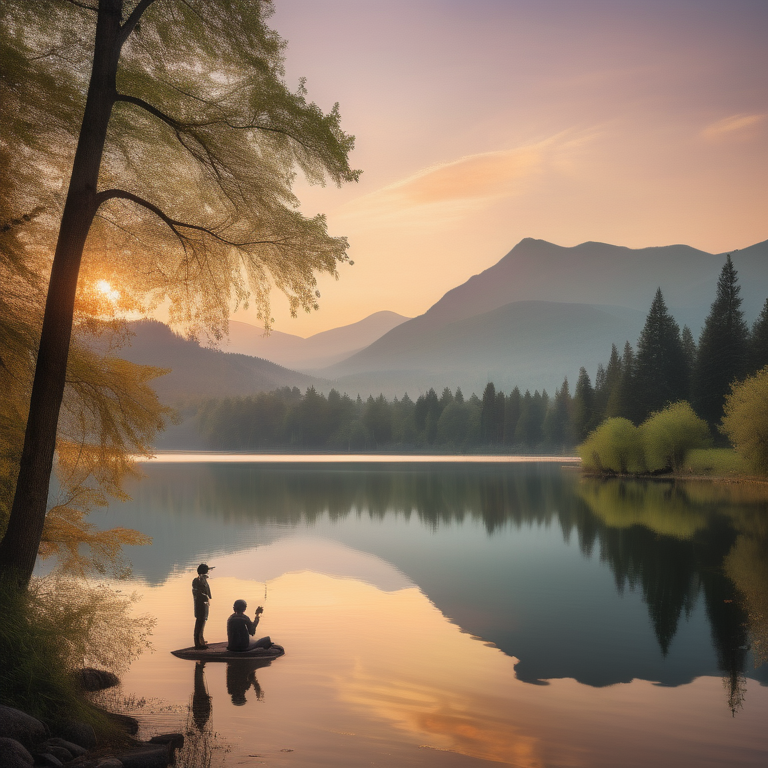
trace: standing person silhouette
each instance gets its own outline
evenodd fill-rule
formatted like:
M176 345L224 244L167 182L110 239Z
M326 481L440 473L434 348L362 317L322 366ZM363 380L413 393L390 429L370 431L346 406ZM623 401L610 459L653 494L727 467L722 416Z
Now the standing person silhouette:
M204 627L209 614L209 603L212 598L210 587L208 583L208 572L213 569L203 562L197 569L198 576L192 581L192 590L194 606L195 625L194 632L194 645L195 649L207 649L208 647L203 635Z

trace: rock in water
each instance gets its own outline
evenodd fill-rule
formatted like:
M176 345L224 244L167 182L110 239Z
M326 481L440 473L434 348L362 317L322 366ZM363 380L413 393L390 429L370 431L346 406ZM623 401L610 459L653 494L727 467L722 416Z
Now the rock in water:
M97 691L116 686L120 683L119 678L111 672L92 668L84 668L79 671L79 680L83 690L90 692Z
M117 759L121 762L124 768L166 768L170 762L170 751L167 746L160 746L156 747L139 749L116 755Z
M37 719L15 708L0 705L0 736L16 740L26 747L30 747L46 739L49 735L47 727Z
M180 733L169 733L165 734L160 734L153 737L149 740L149 744L162 744L167 745L172 752L182 748L184 744L184 735Z
M18 741L14 739L5 737L0 737L0 768L30 768L33 764L33 757L23 745Z

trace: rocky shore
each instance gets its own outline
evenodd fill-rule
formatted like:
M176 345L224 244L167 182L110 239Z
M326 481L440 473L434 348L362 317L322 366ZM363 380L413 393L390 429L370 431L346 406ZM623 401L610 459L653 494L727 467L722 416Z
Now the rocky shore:
M54 724L47 724L18 709L0 705L0 768L112 768L165 768L175 762L175 752L183 746L184 735L177 733L158 735L146 742L132 738L138 732L139 724L134 718L124 715L105 713L127 737L118 747L112 748L108 745L99 744L93 727L87 723L75 721L61 721ZM112 673L86 668L80 672L80 682L84 691L96 691L116 685L119 681Z

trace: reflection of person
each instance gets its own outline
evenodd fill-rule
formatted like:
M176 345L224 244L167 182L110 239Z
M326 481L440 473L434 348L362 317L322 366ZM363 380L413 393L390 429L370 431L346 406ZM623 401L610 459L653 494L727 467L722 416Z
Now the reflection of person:
M208 693L205 682L204 669L205 662L198 661L195 666L194 677L194 689L192 701L192 713L194 721L198 731L202 732L209 720L212 709L211 697Z
M272 645L271 640L268 636L257 640L251 640L258 625L263 608L259 606L256 610L253 622L244 613L247 607L247 602L239 598L233 605L234 612L228 619L227 623L228 651L241 652L251 650L255 648L268 648Z
M203 635L204 628L209 612L209 603L212 598L210 587L208 583L208 573L211 569L208 565L203 563L198 566L197 570L198 576L192 581L192 590L194 605L194 615L196 620L194 631L194 647L197 649L205 649L208 647Z
M243 706L246 702L246 694L252 685L255 691L257 700L263 699L263 693L256 677L256 669L253 662L245 659L241 660L227 662L226 680L227 692L230 694L232 703L236 706Z

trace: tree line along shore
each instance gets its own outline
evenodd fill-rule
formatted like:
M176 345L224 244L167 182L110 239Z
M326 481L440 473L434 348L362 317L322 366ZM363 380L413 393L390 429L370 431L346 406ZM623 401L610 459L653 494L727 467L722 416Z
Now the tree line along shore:
M621 353L614 344L606 365L599 364L594 382L582 366L572 394L567 377L551 397L545 390L521 393L517 386L506 395L489 382L480 397L445 388L439 396L433 388L413 401L408 394L388 400L383 396L354 399L333 389L326 396L311 387L303 394L294 386L242 398L209 399L190 406L200 435L209 448L219 450L431 450L463 452L579 452L588 469L611 472L654 472L683 469L687 455L700 471L746 472L762 470L754 463L756 447L747 448L750 432L756 429L760 401L768 398L763 369L768 365L768 299L751 330L743 318L738 277L729 255L723 267L713 303L697 343L687 325L681 330L666 306L661 288L657 290L635 348L627 340Z

